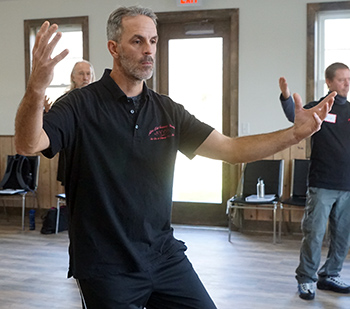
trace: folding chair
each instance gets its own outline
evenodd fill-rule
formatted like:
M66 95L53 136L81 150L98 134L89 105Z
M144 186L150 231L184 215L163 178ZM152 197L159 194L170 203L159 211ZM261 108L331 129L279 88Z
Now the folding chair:
M273 242L275 245L276 241L277 210L280 202L280 197L282 196L283 188L284 160L260 160L254 162L248 163L243 166L243 172L240 185L241 190L237 195L228 200L227 205L227 213L229 217L228 236L229 241L231 241L232 221L232 217L234 209L239 209L268 210L273 212ZM265 191L266 195L273 196L269 199L256 199L252 201L247 200L247 197L257 194L257 182L259 178L263 179L265 184ZM240 220L240 229L243 230L243 220L241 215ZM279 220L279 231L281 228L281 220Z
M19 155L7 155L7 164L5 173L1 183L0 197L3 201L8 200L18 200L21 202L22 212L22 231L25 227L24 221L25 215L26 201L26 197L28 193L35 199L36 207L38 207L37 194L38 178L39 174L40 156L27 156L30 164L30 170L31 176L30 180L27 184L27 187L12 180L17 178L17 168L12 168L12 166L14 159L19 157ZM4 208L6 211L6 206L4 202Z
M57 209L56 226L55 233L58 234L59 225L60 211L61 204L65 204L66 194L64 193L61 194L57 194L56 196L57 200Z
M290 197L281 201L282 218L284 222L284 210L288 210L290 212L289 221L289 225L291 225L291 215L293 210L300 211L304 211L306 203L306 196L308 184L308 175L310 163L310 160L306 159L294 159L292 162L291 184L290 193Z

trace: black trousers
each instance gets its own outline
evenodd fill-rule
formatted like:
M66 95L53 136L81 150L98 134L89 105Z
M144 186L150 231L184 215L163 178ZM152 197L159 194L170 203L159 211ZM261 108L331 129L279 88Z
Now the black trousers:
M80 289L85 309L141 309L145 308L150 309L217 309L183 251L180 251L167 260L142 273L137 273L119 274L114 276L76 280Z

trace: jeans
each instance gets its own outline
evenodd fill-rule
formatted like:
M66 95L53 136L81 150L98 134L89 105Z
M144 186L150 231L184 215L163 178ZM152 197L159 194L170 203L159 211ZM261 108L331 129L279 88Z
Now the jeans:
M303 238L300 253L300 263L296 271L296 278L299 283L315 282L323 277L330 276L338 276L342 268L345 259L349 250L350 234L350 192L310 187L308 191L307 199L304 216L302 222L302 226ZM322 245L328 222L330 234L330 244L326 261L317 273L320 264L321 258Z

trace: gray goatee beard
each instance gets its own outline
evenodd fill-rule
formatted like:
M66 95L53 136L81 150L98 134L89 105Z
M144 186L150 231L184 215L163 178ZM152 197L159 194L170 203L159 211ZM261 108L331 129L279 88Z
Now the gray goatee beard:
M128 72L128 75L133 78L137 80L146 80L152 77L153 73L153 65L154 61L152 57L150 56L145 56L144 58L139 61L136 65L133 65L130 60L124 57L121 57L120 61L123 68L124 68L125 72ZM138 65L143 63L144 62L151 62L152 64L152 68L148 68L145 70L139 70Z

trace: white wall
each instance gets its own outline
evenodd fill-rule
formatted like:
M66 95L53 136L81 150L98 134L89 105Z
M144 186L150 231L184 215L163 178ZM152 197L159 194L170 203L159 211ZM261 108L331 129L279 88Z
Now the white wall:
M97 77L101 76L105 67L111 67L112 61L106 47L105 25L110 12L119 6L127 6L139 4L151 8L156 12L207 9L239 8L239 123L249 123L250 133L268 132L289 126L281 110L278 98L279 94L278 77L285 76L288 80L292 90L300 93L304 99L306 90L306 4L310 2L326 2L330 0L311 1L307 0L202 0L202 6L182 8L177 6L178 0L115 0L0 0L0 38L1 42L0 55L0 135L12 135L14 131L14 119L17 107L25 91L23 20L50 17L89 16L90 44L90 60L94 65Z

